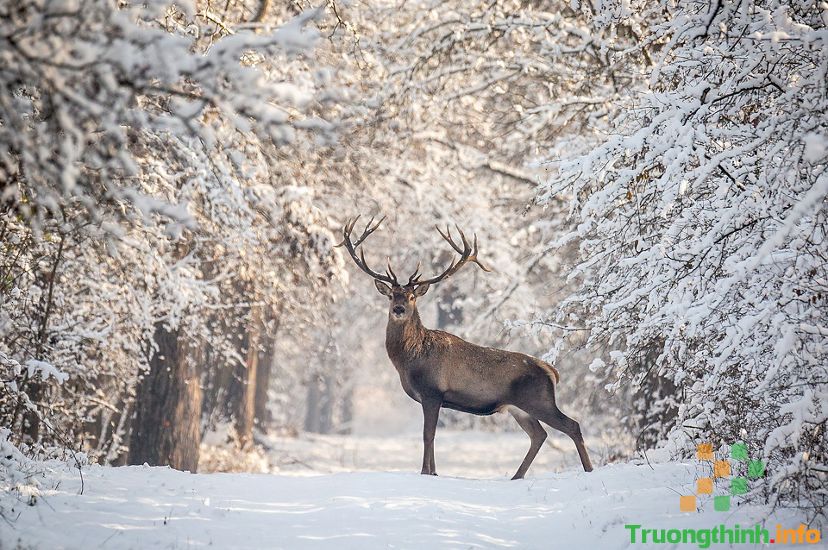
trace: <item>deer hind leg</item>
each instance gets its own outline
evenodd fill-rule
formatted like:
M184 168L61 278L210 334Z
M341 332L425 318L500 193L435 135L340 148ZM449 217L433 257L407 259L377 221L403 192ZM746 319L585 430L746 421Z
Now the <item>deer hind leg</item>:
M546 432L538 420L525 412L515 407L511 406L507 409L523 430L529 435L531 443L528 451L519 468L512 478L514 480L523 478L547 437Z
M437 475L434 456L434 441L441 403L439 400L424 400L422 402L424 420L423 435L423 442L424 446L423 453L423 461L421 473L427 475Z
M593 468L584 442L579 424L574 420L564 414L557 406L553 404L553 409L548 413L537 416L544 422L554 429L558 430L569 436L575 444L583 467L586 472L591 472Z

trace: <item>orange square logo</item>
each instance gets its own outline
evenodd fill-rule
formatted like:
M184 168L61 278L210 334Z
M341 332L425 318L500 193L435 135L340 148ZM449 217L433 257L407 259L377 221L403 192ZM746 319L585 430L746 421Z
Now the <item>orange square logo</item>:
M707 460L705 461L713 460L713 449L711 443L701 443L697 445L697 458L700 460Z
M696 496L692 495L688 496L680 496L680 511L685 512L695 512L697 508L696 505Z
M730 476L731 472L730 462L723 460L714 462L714 477L718 478Z
M702 478L697 480L697 494L713 494L713 480L710 478Z

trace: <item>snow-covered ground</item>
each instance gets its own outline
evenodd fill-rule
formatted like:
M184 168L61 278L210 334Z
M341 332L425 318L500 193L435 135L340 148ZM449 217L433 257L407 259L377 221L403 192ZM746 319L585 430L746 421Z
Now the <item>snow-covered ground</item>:
M572 444L559 439L543 449L526 480L509 481L528 444L524 434L437 432L438 478L418 475L420 443L416 435L383 438L331 437L274 438L271 442L275 474L191 474L160 467L88 467L84 471L85 489L80 496L78 471L56 471L36 506L18 505L0 523L0 549L23 548L354 548L624 548L632 546L626 524L640 524L645 528L713 528L720 524L748 526L764 521L773 534L777 523L797 527L794 517L779 512L769 515L764 507L740 506L729 512L715 512L711 501L703 501L701 513L679 512L679 494L691 494L702 468L696 463L611 464L587 474L581 470Z
M302 474L335 473L359 471L379 472L396 471L407 473L419 473L422 462L422 441L420 433L411 432L390 437L376 436L345 437L307 434L300 438L270 438L268 442L271 472ZM439 428L436 437L435 458L439 475L473 478L511 477L524 457L530 441L523 432L496 432L452 431ZM581 465L574 445L562 436L552 435L533 463L530 473L556 472ZM596 463L603 463L606 451L602 442L589 440L590 450Z

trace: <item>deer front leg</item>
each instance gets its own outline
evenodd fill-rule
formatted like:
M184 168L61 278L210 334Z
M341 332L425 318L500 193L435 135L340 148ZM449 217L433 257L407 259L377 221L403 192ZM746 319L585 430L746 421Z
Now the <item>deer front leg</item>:
M441 400L431 399L423 399L422 404L424 418L423 437L424 448L423 455L422 474L427 475L437 475L434 457L434 441L439 415L441 404Z

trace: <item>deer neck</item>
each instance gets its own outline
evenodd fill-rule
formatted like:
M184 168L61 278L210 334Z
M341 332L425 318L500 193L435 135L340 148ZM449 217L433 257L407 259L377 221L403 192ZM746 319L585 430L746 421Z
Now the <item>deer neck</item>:
M389 356L396 365L418 355L422 352L424 345L427 331L421 321L416 307L411 315L407 320L400 322L395 321L389 318L386 331L386 347Z

